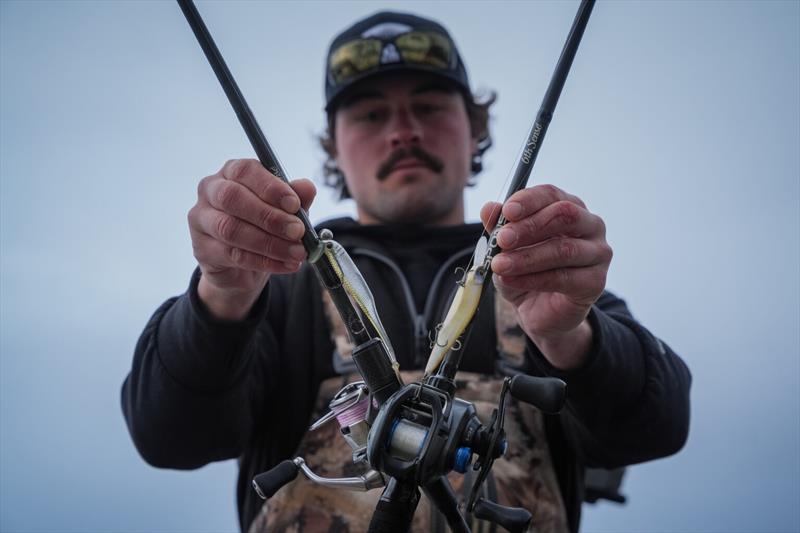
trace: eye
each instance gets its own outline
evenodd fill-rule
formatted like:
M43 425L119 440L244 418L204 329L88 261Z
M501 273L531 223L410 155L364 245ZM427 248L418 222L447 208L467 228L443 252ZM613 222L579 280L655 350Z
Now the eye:
M381 121L385 117L386 113L385 109L377 108L373 108L369 109L366 109L359 113L356 118L358 122L371 123L377 123Z
M429 102L418 102L414 107L417 113L422 116L434 114L442 109L442 106L435 103Z

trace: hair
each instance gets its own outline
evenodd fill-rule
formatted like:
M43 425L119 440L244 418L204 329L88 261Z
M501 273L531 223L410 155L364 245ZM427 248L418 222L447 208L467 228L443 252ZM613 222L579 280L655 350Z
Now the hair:
M490 107L497 99L496 92L491 91L484 95L475 95L471 93L460 91L463 96L472 136L477 142L477 151L472 155L471 166L471 176L466 186L474 186L477 182L476 177L483 169L483 155L492 145L492 140L489 129ZM336 107L327 110L327 129L317 139L327 158L323 165L323 172L324 184L338 193L338 199L342 200L351 198L344 175L336 164L335 131L335 123Z

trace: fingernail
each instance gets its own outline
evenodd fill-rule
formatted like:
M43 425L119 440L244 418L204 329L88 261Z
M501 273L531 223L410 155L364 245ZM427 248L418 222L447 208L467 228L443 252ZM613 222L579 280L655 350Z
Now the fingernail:
M305 231L303 224L298 221L296 222L291 222L287 224L285 232L287 237L292 240L296 240L300 239L303 235Z
M292 257L296 259L301 260L305 258L306 254L305 248L301 245L291 245L289 248L289 253Z
M509 228L504 228L499 231L497 238L498 242L503 248L513 246L517 239L517 233L513 229Z
M511 260L507 257L501 254L495 257L492 261L491 267L493 271L498 273L502 272L507 271L511 268L512 264Z
M300 206L299 201L295 196L291 195L286 195L281 198L280 203L281 208L286 211L293 214L298 211Z
M505 205L504 211L506 215L506 218L515 219L522 215L522 207L520 203L516 202L511 202Z

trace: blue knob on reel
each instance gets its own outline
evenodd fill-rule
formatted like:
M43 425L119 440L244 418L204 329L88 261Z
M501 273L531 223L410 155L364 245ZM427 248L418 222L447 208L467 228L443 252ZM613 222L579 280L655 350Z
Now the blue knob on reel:
M472 450L468 447L459 447L457 450L455 455L453 469L460 473L464 474L470 466L472 457Z

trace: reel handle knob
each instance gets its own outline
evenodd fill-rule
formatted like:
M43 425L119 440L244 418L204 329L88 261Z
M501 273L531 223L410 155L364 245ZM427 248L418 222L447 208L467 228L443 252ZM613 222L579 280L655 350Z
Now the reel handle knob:
M556 414L562 409L565 399L565 395L566 383L560 379L549 377L536 377L522 374L518 374L511 379L509 391L513 397L519 400L530 404L547 414Z
M254 477L252 483L255 490L261 498L265 500L271 497L285 485L296 478L300 466L291 460L284 460L273 468Z
M479 498L476 503L472 514L477 518L495 523L507 529L512 533L523 533L526 529L532 519L531 513L523 508L506 507L490 501Z

